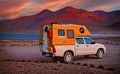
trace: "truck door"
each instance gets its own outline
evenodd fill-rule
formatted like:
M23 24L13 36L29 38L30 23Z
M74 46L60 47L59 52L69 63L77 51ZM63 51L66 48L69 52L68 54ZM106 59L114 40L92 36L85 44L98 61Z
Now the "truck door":
M43 45L42 49L43 47L43 52L48 52L48 43L47 32L49 28L48 24L47 26L46 24L44 27L43 40Z
M76 38L76 40L75 44L76 42L75 47L76 55L85 55L86 53L86 46L83 38Z
M97 50L95 50L96 48L94 44L96 43L91 39L89 38L83 38L85 39L86 51L87 54L95 54Z

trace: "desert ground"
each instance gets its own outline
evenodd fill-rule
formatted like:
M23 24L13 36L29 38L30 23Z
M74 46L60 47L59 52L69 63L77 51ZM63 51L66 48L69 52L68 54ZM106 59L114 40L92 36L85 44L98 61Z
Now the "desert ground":
M111 38L106 38L94 39L94 41L100 43L105 44L106 48L107 48L107 52L104 56L103 59L96 59L96 57L95 56L85 57L83 56L75 57L73 63L69 64L66 64L60 61L54 61L52 58L43 56L42 57L41 52L39 49L39 41L37 40L0 40L0 74L17 74L15 73L22 74L119 74L120 72L120 37L113 37Z

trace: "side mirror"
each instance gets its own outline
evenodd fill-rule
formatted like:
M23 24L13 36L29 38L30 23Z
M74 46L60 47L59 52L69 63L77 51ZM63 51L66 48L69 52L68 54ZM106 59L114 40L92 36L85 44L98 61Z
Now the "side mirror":
M93 44L95 44L95 42L90 43Z

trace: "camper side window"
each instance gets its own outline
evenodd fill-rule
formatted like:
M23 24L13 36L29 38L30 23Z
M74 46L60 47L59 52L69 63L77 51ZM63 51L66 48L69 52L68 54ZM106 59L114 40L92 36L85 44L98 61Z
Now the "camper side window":
M72 30L67 30L68 38L74 38L74 31Z
M58 36L64 36L65 34L64 30L62 29L58 29Z

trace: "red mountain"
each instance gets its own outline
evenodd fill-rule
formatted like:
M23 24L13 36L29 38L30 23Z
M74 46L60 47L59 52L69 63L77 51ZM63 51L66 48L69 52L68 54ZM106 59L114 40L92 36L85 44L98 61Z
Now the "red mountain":
M116 15L120 14L120 11L112 12L96 11L94 11L94 12L81 9L77 9L72 7L66 7L57 11L53 12L47 9L35 15L30 16L26 16L22 17L12 20L6 20L8 21L3 20L3 22L1 19L0 23L0 27L1 25L0 30L2 32L39 32L40 26L47 25L45 24L50 24L52 22L65 23L69 23L82 24L87 26L91 28L90 29L94 26L100 25L101 26L104 26L103 23L107 23L112 24L120 21L120 16L118 16ZM101 25L99 24L103 24ZM107 24L106 26L108 26Z

